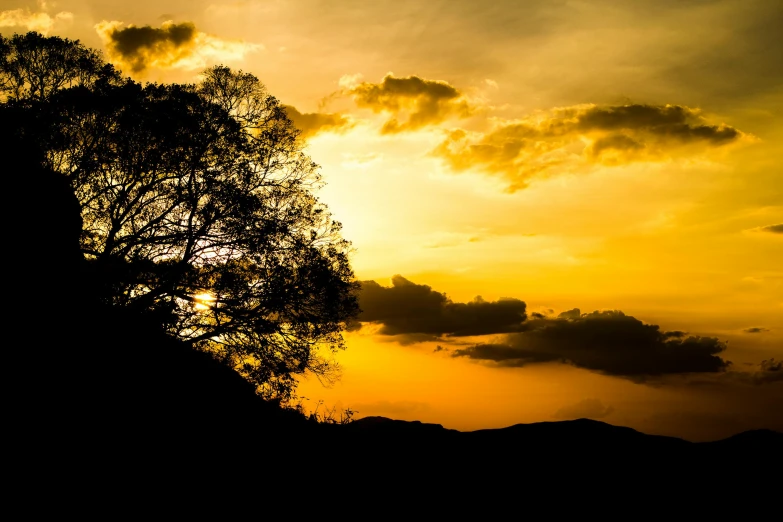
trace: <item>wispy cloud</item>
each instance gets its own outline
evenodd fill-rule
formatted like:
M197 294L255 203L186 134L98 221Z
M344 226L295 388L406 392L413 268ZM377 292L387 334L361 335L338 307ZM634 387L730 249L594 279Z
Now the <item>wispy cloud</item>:
M73 21L73 13L64 11L56 13L53 16L43 11L33 12L28 9L16 9L12 10L0 11L0 28L7 27L15 27L22 28L28 31L34 31L39 32L45 35L49 33L58 22Z
M764 226L759 228L760 231L765 232L777 234L783 234L783 224L773 224L775 225Z
M555 418L562 419L570 419L587 418L596 419L603 418L614 412L614 408L603 404L599 399L592 398L588 398L577 403L560 408L554 415Z
M322 132L343 132L353 127L355 124L349 117L336 113L303 113L292 106L285 106L286 113L300 131L302 138L308 138Z
M745 333L756 334L760 333L769 332L770 330L766 328L762 327L750 327L743 329L744 334Z

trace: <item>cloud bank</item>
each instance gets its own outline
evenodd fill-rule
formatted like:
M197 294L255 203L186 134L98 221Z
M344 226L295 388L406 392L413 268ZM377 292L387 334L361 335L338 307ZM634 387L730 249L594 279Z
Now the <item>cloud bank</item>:
M598 311L583 313L577 308L552 316L535 313L528 317L525 301L507 298L489 302L479 297L468 303L454 302L442 293L396 274L389 288L374 281L362 281L359 299L361 310L359 322L380 325L376 333L406 344L435 340L453 344L458 338L495 335L494 339L466 346L463 338L452 350L438 345L435 351L450 352L451 356L485 362L501 367L519 367L540 363L562 363L604 374L642 382L669 375L700 373L715 374L726 373L732 363L720 357L727 344L713 337L692 336L680 331L664 331L657 325L647 324L618 310ZM769 378L769 372L778 372L780 364L773 361L760 370L756 380L771 381L781 373Z
M726 344L713 337L685 336L684 332L664 332L656 325L647 324L620 311L598 311L582 314L576 309L553 318L533 319L527 322L525 331L506 336L505 342L481 344L453 351L452 356L491 362L499 366L520 367L534 363L559 362L609 375L644 381L648 377L685 373L712 373L725 371L731 363L718 356L726 349Z
M102 21L94 26L107 47L109 56L112 60L130 68L135 73L140 73L150 67L164 68L176 68L192 70L203 68L212 63L242 60L247 53L263 49L262 45L237 41L229 41L198 31L191 22L175 23L167 20L159 27L130 25L124 28L122 22L114 21Z
M502 124L487 134L478 134L459 129L450 132L444 141L432 151L432 155L440 158L455 171L474 169L505 177L510 183L509 190L514 191L525 187L531 178L552 175L556 168L561 172L575 171L589 165L620 165L640 161L660 161L682 155L700 154L710 149L738 141L745 135L736 128L723 124L710 124L697 109L675 105L634 105L618 106L583 105L561 108L519 121Z

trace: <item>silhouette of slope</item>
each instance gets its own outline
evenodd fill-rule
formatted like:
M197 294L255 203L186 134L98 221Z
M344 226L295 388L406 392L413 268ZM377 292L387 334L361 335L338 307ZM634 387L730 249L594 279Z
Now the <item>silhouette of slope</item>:
M721 440L701 443L700 446L716 451L740 451L752 448L758 452L771 451L778 454L783 454L783 434L774 430L762 429L743 432Z
M709 483L724 480L726 462L748 461L748 455L779 456L783 434L763 430L739 434L723 441L697 444L671 437L654 436L592 420L520 424L501 429L461 432L433 424L369 417L345 425L317 424L256 396L251 385L232 370L164 334L155 319L99 304L91 295L88 269L78 252L78 204L62 178L23 160L30 155L5 170L19 179L14 232L18 253L7 273L17 303L9 323L13 327L3 371L6 382L13 382L13 393L6 393L10 446L20 461L17 480L64 492L87 489L104 493L136 476L143 476L145 487L167 487L187 481L243 481L250 485L264 484L264 499L301 482L303 477L339 476L338 486L386 501L391 492L405 491L403 506L445 498L459 506L468 499L492 499L496 505L516 504L522 491L610 488L645 477L664 477L668 488L678 484L685 490L697 479ZM767 465L766 458L744 468L743 477L759 477L757 467ZM444 497L433 497L430 491L435 486L446 492ZM116 492L127 503L135 490ZM597 469L609 478L596 479ZM655 495L643 492L647 501Z
M347 432L365 436L374 434L391 435L396 437L405 436L419 437L428 436L441 437L459 433L457 430L447 429L439 424L423 423L419 421L406 421L390 419L385 417L377 416L369 416L354 421L345 425L342 429Z
M466 452L473 451L480 453L489 448L496 450L503 448L511 449L516 445L525 445L543 452L554 452L558 455L570 457L590 455L590 451L600 451L601 458L622 457L630 451L658 457L662 455L674 456L712 454L717 455L728 450L745 450L764 451L783 447L783 434L770 430L757 430L742 433L721 441L695 443L676 437L649 435L627 427L615 426L604 422L587 419L519 424L503 428L462 432L434 424L389 419L384 417L365 417L335 428L341 430L341 435L352 440L364 440L379 442L393 442L395 447L434 441L445 446L459 447Z
M30 451L32 461L59 468L90 463L103 468L136 465L161 457L221 459L227 452L228 440L237 445L287 440L285 430L308 430L304 416L259 399L250 383L211 357L165 335L155 318L100 303L94 296L89 269L78 248L82 226L78 203L64 177L41 168L31 142L15 134L14 111L4 107L0 150L9 160L2 170L15 184L6 219L14 255L7 256L6 275L9 295L15 296L8 325L8 346L3 367L4 383L14 383L6 398L6 421L13 427L11 444Z

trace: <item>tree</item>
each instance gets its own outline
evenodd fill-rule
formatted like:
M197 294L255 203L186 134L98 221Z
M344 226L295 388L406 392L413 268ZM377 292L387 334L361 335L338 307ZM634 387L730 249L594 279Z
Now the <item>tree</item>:
M303 151L298 132L279 103L254 76L222 66L206 70L199 85L142 85L110 75L111 81L71 82L66 89L60 78L86 76L70 70L56 76L55 83L26 89L12 88L6 106L22 103L44 166L66 176L80 203L83 224L81 250L90 264L100 298L109 303L156 316L169 334L226 362L255 384L262 397L288 399L295 388L295 375L309 371L324 379L332 379L335 368L330 355L345 346L341 332L358 311L355 282L349 262L350 244L340 236L340 225L313 193L323 184L316 165ZM26 46L32 40L42 53L52 56L64 40L27 35ZM1 85L18 85L17 77L31 78L30 71L8 73L4 67L0 73ZM2 40L4 56L20 56L19 39ZM68 55L97 57L77 42L67 41ZM88 59L88 72L96 69L94 61ZM76 69L85 61L67 62Z
M15 34L9 40L0 35L0 100L23 99L45 100L58 90L78 85L89 86L101 81L118 83L122 79L112 65L104 62L99 52L85 47L78 41L56 37L47 37L35 32L29 32L24 35Z

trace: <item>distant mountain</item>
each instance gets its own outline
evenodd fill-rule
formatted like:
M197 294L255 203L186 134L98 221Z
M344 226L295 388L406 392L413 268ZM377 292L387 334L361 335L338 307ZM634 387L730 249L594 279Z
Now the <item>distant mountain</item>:
M462 432L435 424L396 420L380 417L365 417L343 426L335 426L331 430L340 430L342 436L352 440L363 439L370 441L394 441L395 446L418 447L420 443L436 443L450 448L459 447L464 452L503 451L512 456L516 447L534 448L536 452L554 452L555 458L562 457L586 458L600 451L601 458L628 456L628 452L651 456L701 456L709 454L723 455L727 452L747 452L780 451L783 446L783 433L770 430L757 430L745 432L721 441L695 443L680 438L645 434L628 427L615 426L607 423L588 419L520 424L498 429L486 429Z
M378 416L361 418L339 428L351 435L371 437L393 437L399 440L439 438L444 441L458 440L465 444L484 444L490 442L511 442L523 440L546 446L567 446L577 448L585 448L593 446L614 447L629 445L650 448L658 448L670 450L688 450L696 448L721 448L751 446L757 449L764 447L774 448L783 443L783 433L770 430L754 430L741 433L723 440L711 442L691 442L681 438L657 435L648 435L628 427L616 426L603 422L585 418L573 420L512 425L504 428L475 430L463 432L445 428L441 425L411 421L396 420Z

